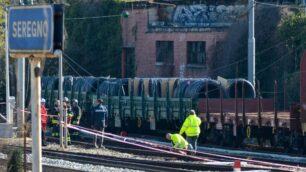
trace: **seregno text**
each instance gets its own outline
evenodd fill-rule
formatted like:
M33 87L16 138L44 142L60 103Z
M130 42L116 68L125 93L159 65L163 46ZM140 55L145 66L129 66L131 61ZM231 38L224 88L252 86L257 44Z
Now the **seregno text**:
M12 36L15 38L44 38L48 37L48 24L47 20L41 21L37 20L39 21L14 21L12 24L12 30L13 28Z

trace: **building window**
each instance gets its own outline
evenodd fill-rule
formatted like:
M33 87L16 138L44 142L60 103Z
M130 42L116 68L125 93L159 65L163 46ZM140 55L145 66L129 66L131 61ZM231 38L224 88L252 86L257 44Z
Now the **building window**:
M156 41L156 62L159 63L169 64L173 64L173 58L174 60L173 53L173 41Z
M205 47L206 45L204 41L194 41L190 42L187 42L187 64L203 65L205 64L205 60L206 56Z

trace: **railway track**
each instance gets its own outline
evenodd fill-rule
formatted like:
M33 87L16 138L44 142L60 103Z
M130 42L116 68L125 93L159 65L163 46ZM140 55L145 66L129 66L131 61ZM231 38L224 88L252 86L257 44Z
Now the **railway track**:
M100 155L96 155L81 153L64 152L60 151L47 150L43 150L43 155L52 158L60 158L66 160L82 163L87 163L95 165L112 166L110 167L126 168L138 170L150 171L154 172L163 171L176 171L180 172L195 171L201 170L202 171L206 171L210 170L217 171L232 171L232 166L217 165L209 164L201 164L186 162L179 162L159 161L145 160L125 158L121 158L110 156ZM241 170L254 170L259 168L245 167Z
M224 147L212 145L200 145L199 150L201 150L204 152L208 152L210 153L223 155L236 157L239 158L251 159L256 160L265 161L284 164L289 165L293 165L302 167L306 167L306 156L301 156L296 154L288 153L274 152L266 151L255 149L246 149L248 150L229 147ZM293 161L291 157L291 159L285 159L281 160L275 159L281 157L279 156L295 157L301 160ZM165 145L165 142L161 141L162 139L158 137L153 137L154 140L159 140L156 142ZM151 140L150 137L142 136L139 137L145 140ZM113 143L109 145L113 145L117 143ZM205 155L206 158L209 155ZM241 155L241 153L243 154L245 155ZM137 138L137 135L133 135L136 136ZM202 155L197 155L200 156Z
M54 159L60 159L83 164L88 164L105 166L119 168L125 168L137 170L150 171L150 172L169 171L187 172L194 171L232 171L233 169L232 164L228 165L220 164L222 165L214 164L208 164L199 162L195 163L189 162L182 162L160 161L146 160L138 159L124 158L120 158L112 156L101 155L97 155L82 153L78 153L62 151L49 150L43 149L43 157L46 157ZM259 167L242 167L242 170L257 170ZM27 152L30 153L31 149L27 147ZM261 168L264 169L266 168ZM280 171L282 170L277 170Z
M231 171L233 166L226 165L206 164L201 163L169 162L166 161L172 159L172 160L181 159L176 156L170 155L156 151L150 150L146 150L138 148L124 144L115 143L107 141L105 145L106 148L116 150L121 152L125 152L142 155L149 156L153 156L164 157L165 161L158 161L133 159L113 157L114 156L97 155L80 153L64 152L43 149L43 156L60 159L67 160L74 162L84 163L96 165L100 165L113 167L124 168L129 168L138 170L151 171L187 171L202 170L225 171ZM207 159L218 161L228 162L232 162L235 160L231 157L239 158L247 160L248 159L258 160L264 162L268 162L296 166L296 164L288 162L273 160L269 160L262 158L258 158L242 156L228 156L230 155L223 156L219 151L218 153L219 157L213 154L200 155ZM92 143L86 142L74 142L72 143L81 145L85 147L92 146ZM263 165L263 170L269 168L274 170L272 171L288 171L280 168L266 166L266 168ZM260 167L249 167L242 167L243 170L252 170L262 168ZM192 159L182 158L185 160L192 161ZM303 167L306 164L298 164ZM29 153L30 151L29 147L28 149ZM255 164L257 163L249 163L251 164Z
M268 164L280 164L280 166L292 166L289 168L302 167L306 167L306 162L295 162L290 160L278 160L273 158L273 156L271 157L261 157L249 155L244 155L230 154L225 151L223 153L211 151L212 150L209 151L203 151L209 153L205 154L198 154L197 156L205 158L213 159L217 161L233 161L236 159L243 159L252 163L256 164L261 165L260 161L261 162ZM135 146L125 145L123 145L119 143L106 142L105 147L109 149L116 150L122 152L137 154L142 155L155 156L181 159L190 161L193 159L189 159L185 157L179 157L164 153L156 151L141 149L143 148L135 148ZM82 145L86 146L90 146L88 145L92 143L84 142L75 142L73 143ZM271 168L277 169L277 166L273 165L275 166ZM221 156L217 156L214 154L217 154Z
M43 171L46 172L84 172L80 170L78 170L65 168L54 166L47 165L43 165ZM2 159L0 159L0 166L4 166L5 169L8 162L8 160ZM27 163L27 170L31 170L32 166L32 164L31 163Z

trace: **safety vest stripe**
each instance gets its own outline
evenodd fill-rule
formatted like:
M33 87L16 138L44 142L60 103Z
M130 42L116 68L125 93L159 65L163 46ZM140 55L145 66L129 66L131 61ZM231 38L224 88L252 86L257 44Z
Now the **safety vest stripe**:
M56 120L52 120L51 122L54 124L58 123L60 121Z

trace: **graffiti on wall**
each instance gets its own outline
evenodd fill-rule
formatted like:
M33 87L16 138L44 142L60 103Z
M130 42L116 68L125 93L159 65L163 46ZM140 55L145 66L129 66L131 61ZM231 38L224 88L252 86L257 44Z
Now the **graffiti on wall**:
M170 27L168 26L177 27L223 27L230 26L236 19L245 14L247 14L247 6L241 5L230 6L220 5L217 6L213 5L206 5L200 4L202 5L181 5L174 8L167 8L157 9L157 16L155 21L153 20L149 22L151 26L162 27ZM151 15L153 14L148 14ZM153 18L155 17L150 17Z

